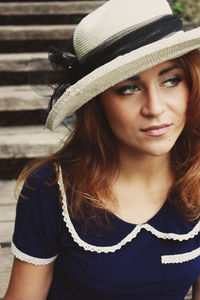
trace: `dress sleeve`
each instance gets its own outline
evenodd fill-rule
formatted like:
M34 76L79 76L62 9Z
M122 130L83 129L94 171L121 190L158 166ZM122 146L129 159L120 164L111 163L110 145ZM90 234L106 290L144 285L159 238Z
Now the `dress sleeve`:
M42 167L33 174L27 179L27 184L23 186L18 202L16 212L15 228L13 236L12 249L13 254L19 259L23 261L37 265L42 265L47 264L55 260L59 251L59 235L58 231L59 225L58 226L59 214L59 190L57 184L48 184L49 181L52 181L52 176L49 175L50 168Z

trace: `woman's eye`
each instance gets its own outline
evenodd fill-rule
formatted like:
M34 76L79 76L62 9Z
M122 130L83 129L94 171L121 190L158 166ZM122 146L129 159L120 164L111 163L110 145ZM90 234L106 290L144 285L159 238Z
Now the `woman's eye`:
M139 90L138 86L136 85L127 85L129 86L119 87L121 88L117 89L117 93L121 95L128 95L133 93Z
M173 87L178 85L178 83L182 81L182 78L179 76L176 76L169 78L165 81L164 81L163 85L166 87Z

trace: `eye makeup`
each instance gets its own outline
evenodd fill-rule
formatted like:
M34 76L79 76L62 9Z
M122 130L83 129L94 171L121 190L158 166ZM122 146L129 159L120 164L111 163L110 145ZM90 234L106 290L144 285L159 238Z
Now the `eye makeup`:
M139 91L140 89L139 85L138 85L134 83L130 83L115 89L114 92L119 95L129 95ZM167 88L172 88L178 85L183 79L184 78L180 75L173 75L171 76L170 76L165 80L161 83L161 85Z
M115 93L119 95L128 95L133 93L139 90L139 87L135 84L132 83L132 84L127 85L120 87L115 90Z
M165 86L171 88L169 87L174 87L178 85L183 79L183 77L179 75L174 75L172 76L171 76L163 82L163 86L164 84ZM169 84L169 85L166 84L170 83Z

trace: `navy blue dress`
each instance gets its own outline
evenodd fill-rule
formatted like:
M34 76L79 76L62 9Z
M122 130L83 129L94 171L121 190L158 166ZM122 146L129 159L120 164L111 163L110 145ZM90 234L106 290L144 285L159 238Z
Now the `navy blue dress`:
M167 201L156 215L145 224L135 225L124 221L113 215L113 225L112 230L103 229L101 234L90 233L86 235L82 232L82 228L78 222L69 217L66 201L66 197L61 176L58 182L54 185L45 184L54 179L54 174L49 164L40 168L29 177L28 184L31 188L24 187L22 193L26 198L19 198L17 209L15 228L12 245L13 254L19 259L37 265L43 265L55 261L55 265L52 283L48 295L47 300L123 300L183 300L190 287L200 274L200 222L187 223L173 206ZM62 195L62 204L59 198L59 190Z

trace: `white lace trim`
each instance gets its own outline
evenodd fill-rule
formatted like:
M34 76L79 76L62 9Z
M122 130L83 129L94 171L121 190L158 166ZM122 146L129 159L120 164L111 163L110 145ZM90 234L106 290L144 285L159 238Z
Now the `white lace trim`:
M55 256L50 258L45 259L43 258L39 258L33 257L22 252L17 248L13 242L12 242L11 246L11 250L15 257L22 261L36 265L44 265L48 264L52 262L56 259L58 255Z
M194 236L198 234L200 230L200 220L196 225L191 231L186 234L185 234L167 233L159 231L150 225L148 224L144 224L140 225L140 226L148 231L149 231L154 235L159 238L166 239L170 239L180 241L184 241L189 239L194 238Z
M184 254L167 255L161 256L161 260L162 264L175 264L180 263L187 262L196 258L200 255L200 247L190 252L182 253Z
M136 225L136 227L123 239L118 243L112 246L96 246L88 243L84 241L80 238L73 225L70 218L67 205L66 195L63 182L62 175L62 171L60 165L59 168L59 176L58 183L60 190L62 198L62 214L67 227L73 239L79 246L84 248L86 251L90 251L95 252L102 253L116 252L114 251L118 250L127 243L132 241L142 229L145 229L150 232L154 235L159 238L165 239L169 239L181 241L187 240L192 238L199 233L200 229L200 220L197 224L191 231L186 234L167 233L161 232L156 229L147 223L143 224Z

